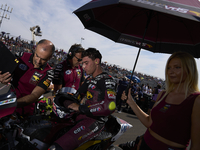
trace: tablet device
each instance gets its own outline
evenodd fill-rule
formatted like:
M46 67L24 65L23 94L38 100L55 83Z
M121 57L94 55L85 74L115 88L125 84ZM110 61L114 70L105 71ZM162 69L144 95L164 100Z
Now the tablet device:
M0 41L0 71L2 71L2 74L8 72L10 72L12 74L14 71L16 67L18 62L16 58L10 51L3 43L3 42Z

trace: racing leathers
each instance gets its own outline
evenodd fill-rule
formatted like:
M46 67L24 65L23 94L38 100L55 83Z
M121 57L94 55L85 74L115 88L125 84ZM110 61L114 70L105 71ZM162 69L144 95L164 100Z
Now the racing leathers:
M116 102L116 83L114 79L109 75L108 74L103 72L94 78L91 76L88 77L83 84L78 90L77 92L84 97L81 101L85 101L79 106L79 113L76 118L76 125L71 129L64 135L54 142L63 148L65 150L72 150L78 147L89 140L90 140L98 135L102 130L104 128L107 117L108 116L114 112L116 107L115 100Z

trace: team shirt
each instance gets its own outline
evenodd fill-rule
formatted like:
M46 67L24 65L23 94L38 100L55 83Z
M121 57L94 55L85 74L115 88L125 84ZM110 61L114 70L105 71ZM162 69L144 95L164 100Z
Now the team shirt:
M54 75L53 84L60 85L62 84L63 87L70 87L76 89L77 91L80 86L80 84L84 79L83 74L83 70L81 66L80 65L77 67L72 68L70 64L70 63L66 60L61 63L57 65L54 71Z
M18 65L15 70L14 73L14 75L11 83L14 87L16 92L17 98L19 98L23 97L32 93L33 89L37 86L39 86L45 90L48 88L53 78L54 73L48 63L47 63L39 68L34 68L33 61L33 56L34 54L23 52L25 53L20 53L16 56L18 56ZM17 111L17 113L18 111L21 115L23 110L24 112L22 113L32 115L34 111L34 109L35 103L31 104L22 108L18 108Z

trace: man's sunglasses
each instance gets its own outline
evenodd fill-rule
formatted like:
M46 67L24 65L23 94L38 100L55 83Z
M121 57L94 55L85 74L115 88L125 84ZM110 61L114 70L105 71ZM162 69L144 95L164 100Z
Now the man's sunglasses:
M80 59L75 56L73 57L77 58L78 62L82 61L82 59Z

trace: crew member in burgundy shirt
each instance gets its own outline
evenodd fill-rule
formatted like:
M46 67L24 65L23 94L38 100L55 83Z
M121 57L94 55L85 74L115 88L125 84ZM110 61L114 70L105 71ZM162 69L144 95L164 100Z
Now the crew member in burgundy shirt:
M16 92L17 98L17 107L18 107L16 111L21 114L26 116L31 115L33 114L34 110L35 103L42 94L46 91L50 84L53 78L53 71L47 62L51 57L55 50L55 47L51 41L44 39L40 41L39 41L33 54L24 52L17 54L18 64L14 72L14 74L12 78L10 74L11 73L0 74L0 81L5 84L11 81L11 83L14 87Z
M82 66L81 68L80 64L82 60L82 52L84 51L83 47L79 44L75 44L73 45L72 45L68 52L67 59L57 65L54 71L54 77L53 81L54 87L54 93L55 93L60 89L63 87L69 87L73 88L77 90L80 86L84 79L84 76Z

